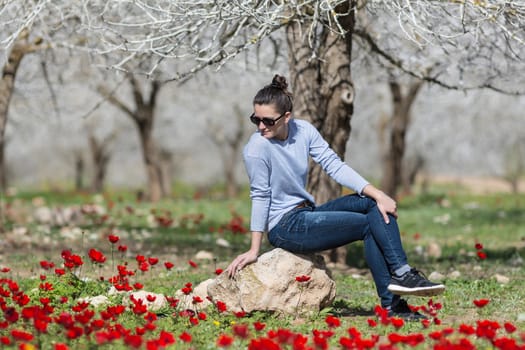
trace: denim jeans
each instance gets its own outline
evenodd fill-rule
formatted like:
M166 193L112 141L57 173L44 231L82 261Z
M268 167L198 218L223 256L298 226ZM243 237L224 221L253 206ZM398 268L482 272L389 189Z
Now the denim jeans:
M393 271L407 264L407 258L403 249L398 226L395 218L390 215L390 223L386 224L374 200L354 194L338 198L319 206L313 207L296 208L285 214L279 222L268 234L269 241L274 247L278 247L294 253L305 253L318 252L342 246L355 241L362 240L364 244L365 259L370 269L383 307L391 305L394 296L387 289Z

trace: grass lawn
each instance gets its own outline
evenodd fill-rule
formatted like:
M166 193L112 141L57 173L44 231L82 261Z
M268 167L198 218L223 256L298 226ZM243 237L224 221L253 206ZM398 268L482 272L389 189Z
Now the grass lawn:
M389 343L401 348L411 346L406 338L391 342L396 333L406 336L422 334L424 341L417 346L425 349L440 344L460 344L466 338L474 347L487 348L499 347L496 337L523 345L525 341L525 265L523 261L525 245L525 197L507 194L475 195L441 188L428 194L405 197L399 201L399 223L410 263L427 274L440 274L448 290L437 298L408 297L409 303L414 306L437 307L436 314L430 324L406 323L399 329L391 324L370 325L377 319L374 310L378 300L373 283L362 256L362 243L349 245L348 267L334 266L332 270L337 286L337 296L333 306L313 317L281 316L258 313L241 317L208 309L206 320L197 320L198 326L172 310L159 314L151 334L159 335L160 330L166 330L177 337L177 349L215 349L224 339L224 347L256 349L249 344L271 337L267 332L280 330L307 337L310 348L352 348L344 345L351 329L358 331L360 339L378 339L375 345ZM30 322L10 322L5 310L12 307L22 314L22 306L10 301L15 292L2 294L10 285L7 281L15 281L32 300L48 296L57 310L69 311L76 297L103 293L109 285L108 280L116 271L115 265L134 266L137 255L158 258L159 264L145 271L138 271L131 279L133 283L140 282L146 291L172 296L189 282L194 285L214 276L217 268L225 268L231 259L248 248L250 240L248 229L250 206L247 195L239 199L228 200L181 197L153 204L136 201L131 193L110 193L104 196L63 193L24 193L4 199L4 228L0 266L5 271L0 276L4 319L0 318L0 340L8 348L19 349L22 343L44 349L134 348L131 340L121 339L96 345L96 338L85 335L86 330L77 338L71 338L62 328L50 321L48 332L36 332ZM85 262L81 269L82 282L65 282L50 269L42 268L42 261L51 262L55 268L61 267L63 250L78 254ZM145 322L133 314L118 318L120 325L135 330ZM92 247L104 254L107 260L97 267L89 262L88 252ZM19 339L11 330L20 328L36 336L30 340ZM83 214L65 221L56 218L73 208ZM214 259L197 261L194 255L200 251L212 252ZM250 325L250 336L243 339L235 325ZM328 330L334 333L323 340L312 330ZM498 324L497 335L490 338L486 333L494 324ZM113 245L106 240L109 235L119 236L118 244ZM335 317L341 325L327 325L327 317ZM265 324L264 330L254 331L252 325L257 322ZM42 290L44 280L55 287L51 290ZM70 297L69 302L59 303L58 298L65 295ZM175 266L168 270L161 265L168 261ZM49 216L36 216L36 211L45 212L47 208ZM488 301L487 305L480 307L473 302ZM472 327L477 333L470 335L467 327ZM118 251L117 245L126 246L125 251ZM147 348L145 339L138 348ZM272 249L265 241L263 250ZM280 342L281 348L293 348ZM225 346L230 336L233 344ZM197 267L191 267L189 260L196 263Z

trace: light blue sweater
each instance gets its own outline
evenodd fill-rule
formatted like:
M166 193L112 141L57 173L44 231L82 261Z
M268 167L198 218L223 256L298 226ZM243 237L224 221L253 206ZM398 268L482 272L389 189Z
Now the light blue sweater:
M349 188L360 194L368 182L360 175L345 163L339 157L329 146L315 127L305 120L290 119L289 123L288 138L283 141L275 139L266 139L257 132L251 136L243 151L243 157L250 183L250 195L252 203L250 230L263 232L271 230L279 221L283 215L305 200L315 203L313 196L305 190L308 172L309 156L325 170L328 175L341 185Z

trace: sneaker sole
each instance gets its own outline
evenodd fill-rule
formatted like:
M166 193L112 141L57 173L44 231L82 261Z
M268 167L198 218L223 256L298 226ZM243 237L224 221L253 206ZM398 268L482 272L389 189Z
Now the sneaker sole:
M445 285L439 285L430 287L410 288L406 288L401 286L395 285L390 285L386 288L395 295L402 295L425 296L434 296L443 293L445 289Z

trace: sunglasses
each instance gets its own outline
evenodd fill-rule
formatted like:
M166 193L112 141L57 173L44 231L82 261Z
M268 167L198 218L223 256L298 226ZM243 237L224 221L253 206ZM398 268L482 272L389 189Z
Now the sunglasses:
M287 112L285 112L278 117L274 119L266 117L260 118L255 116L255 114L252 114L250 117L251 122L256 125L258 126L261 122L266 126L274 126L276 122L284 116Z

